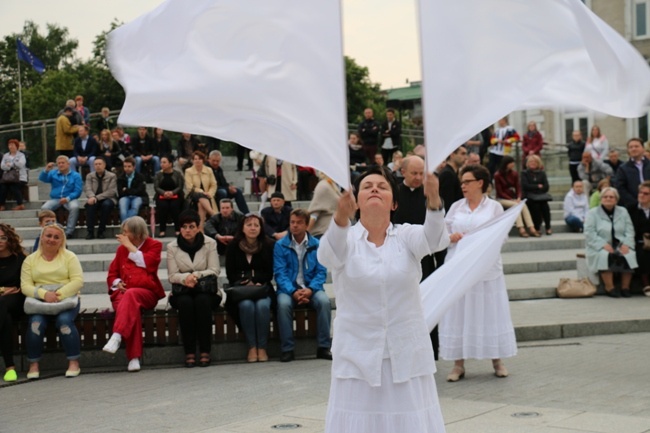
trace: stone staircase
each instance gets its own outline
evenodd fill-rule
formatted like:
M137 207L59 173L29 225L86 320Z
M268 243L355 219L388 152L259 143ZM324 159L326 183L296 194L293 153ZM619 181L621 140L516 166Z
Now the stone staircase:
M502 255L514 323L519 341L551 339L572 336L630 332L650 331L650 298L635 296L630 299L614 299L598 296L592 299L566 300L556 298L555 289L561 277L576 278L576 254L584 252L584 235L569 232L563 220L562 209L562 192L568 190L568 180L560 176L553 180L556 200L551 202L553 235L539 238L520 238L515 229L511 231L509 241L503 246ZM119 231L119 227L112 227L106 232L108 239L85 241L86 229L77 227L74 238L68 241L68 248L78 255L83 267L85 282L83 290L82 306L89 308L111 308L106 291L106 273L118 244L111 236ZM47 197L50 185L38 185L39 200L27 204L28 210L16 212L12 211L0 212L0 220L14 226L24 240L23 245L30 251L35 238L39 233L37 214L41 204ZM223 162L227 180L242 188L250 172L235 172L235 158L225 157ZM163 259L158 273L166 290L171 290L167 279L166 252L163 248ZM247 197L251 211L259 210L259 202ZM326 289L330 296L334 296L330 277ZM220 283L226 282L225 270L222 265ZM294 206L307 208L308 202L294 202ZM173 238L167 237L160 239L166 246ZM30 179L37 180L37 172L33 171Z

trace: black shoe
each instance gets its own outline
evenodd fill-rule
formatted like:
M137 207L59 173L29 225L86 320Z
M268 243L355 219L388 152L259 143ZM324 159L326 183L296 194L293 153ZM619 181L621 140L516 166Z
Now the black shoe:
M282 352L280 361L283 362L290 362L294 360L295 359L293 351L289 351L285 352Z
M93 231L89 231L85 239L87 240L91 240L96 238L95 237L93 233L91 232Z
M321 359L332 360L332 354L330 348L318 348L316 356L317 359Z
M615 298L620 298L621 295L620 294L618 289L616 288L611 289L613 290L606 291L607 296Z
M631 293L629 289L621 289L620 293L622 297L626 298L630 298L631 297Z
M105 236L103 232L99 232L97 235L97 239L105 239Z

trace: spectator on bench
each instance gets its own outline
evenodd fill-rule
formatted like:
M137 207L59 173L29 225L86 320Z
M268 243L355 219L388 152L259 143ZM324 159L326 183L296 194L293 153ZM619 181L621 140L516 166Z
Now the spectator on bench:
M225 198L220 200L221 213L213 215L205 224L205 234L209 237L217 240L217 250L219 255L224 255L229 244L234 238L237 233L240 223L244 219L244 215L233 209L232 200Z
M141 315L143 309L153 309L159 300L165 297L165 292L158 277L158 268L161 261L162 244L148 236L148 230L146 222L140 216L133 216L122 223L122 233L116 236L120 245L116 251L116 255L109 268L107 280L109 296L115 313L115 319L113 327L113 334L102 350L111 353L116 353L123 338L126 340L126 354L128 361L128 371L133 372L141 370L139 359L142 354L142 334Z
M89 128L83 124L78 131L78 137L74 139L73 152L73 156L70 160L70 166L72 171L78 171L77 168L85 166L89 167L91 172L95 169L93 163L100 150L98 142L93 137L89 135Z
M239 210L243 214L249 214L249 209L242 193L241 189L229 184L224 175L223 170L220 166L222 159L222 153L218 150L214 150L210 152L208 160L209 164L213 171L217 184L216 202L220 205L221 199L228 198L234 198L235 201Z
M97 233L97 238L102 239L106 238L104 234L107 222L117 202L117 176L106 169L106 162L103 156L98 156L94 161L94 171L89 173L86 177L86 181L84 185L84 192L88 199L85 206L86 212L87 234L86 239L89 240L96 238L94 231L97 211L99 211L99 225Z
M173 169L174 159L172 155L163 155L160 160L162 170L157 172L154 178L154 185L156 208L156 215L159 225L159 236L163 238L166 234L167 222L171 215L176 236L180 233L179 216L183 207L184 201L183 191L184 185L184 177L178 170Z
M124 173L117 179L117 183L119 200L118 202L119 206L120 220L123 222L129 218L138 215L142 206L148 205L149 198L146 189L146 184L143 175L135 171L135 161L132 157L128 157L124 160L123 167Z
M589 200L587 196L584 192L584 187L583 182L578 180L573 183L573 187L566 195L564 199L563 207L565 223L568 225L572 232L578 232L582 234L587 213L589 210Z
M279 240L286 236L288 232L291 209L291 207L285 205L284 195L280 192L276 191L271 196L270 202L271 206L263 209L260 213L264 221L264 230L267 236L268 236L275 240Z
M136 172L143 174L146 180L150 182L154 174L160 170L160 160L156 153L153 139L149 135L146 127L137 127L138 134L131 141L134 150L136 162ZM143 173L143 165L147 165L144 171ZM153 170L150 173L149 169Z
M317 319L318 347L316 357L323 359L333 359L330 351L331 343L330 333L331 313L331 303L323 288L327 275L327 269L318 262L317 255L319 241L307 232L310 217L305 209L294 209L290 215L290 233L275 243L274 251L274 273L277 286L277 318L281 343L281 362L291 362L294 358L293 311L296 306L309 306L317 311Z
M8 148L8 152L3 155L0 165L0 173L4 174L10 170L18 170L18 179L14 182L0 183L0 211L5 210L7 192L11 189L17 205L11 210L24 210L22 190L23 186L27 183L28 178L28 174L26 166L26 159L24 154L18 150L19 145L19 141L15 139L10 139L7 144Z
M56 223L56 215L53 211L49 210L41 210L38 214L38 222L41 229L48 225ZM39 246L40 236L40 232L39 235L36 237L34 245L31 252L35 252Z
M64 155L59 155L56 160L57 170L53 170L55 163L49 162L39 176L39 181L52 184L50 195L50 199L43 204L41 209L54 211L62 206L69 211L66 227L66 236L69 240L73 236L79 213L79 198L83 189L83 182L79 173L70 170L70 163L68 157Z

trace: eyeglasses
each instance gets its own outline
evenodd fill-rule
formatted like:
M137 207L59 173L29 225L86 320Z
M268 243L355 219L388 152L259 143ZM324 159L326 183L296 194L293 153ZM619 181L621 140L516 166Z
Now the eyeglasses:
M6 242L8 241L8 237L6 236L0 236L0 242Z
M469 180L460 181L461 185L467 185L473 182L475 182L479 180L477 179L467 179Z
M60 227L58 228L64 229L64 226L55 221L49 221L44 224L44 227L55 226Z

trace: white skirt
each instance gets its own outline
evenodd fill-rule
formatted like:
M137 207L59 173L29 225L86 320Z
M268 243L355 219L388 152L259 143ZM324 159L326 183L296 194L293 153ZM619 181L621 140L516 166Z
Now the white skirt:
M471 359L490 359L505 358L515 356L517 352L516 340L509 308L509 303L504 276L502 275L495 279L480 282L446 312L439 324L440 358L448 360Z
M384 359L382 363L381 387L372 387L365 381L357 379L340 379L332 377L326 420L325 433L444 433L445 429L433 375L420 376L403 383L393 383L390 359Z

